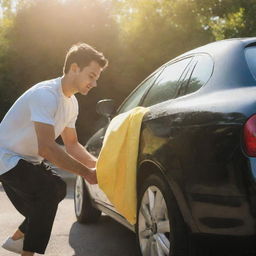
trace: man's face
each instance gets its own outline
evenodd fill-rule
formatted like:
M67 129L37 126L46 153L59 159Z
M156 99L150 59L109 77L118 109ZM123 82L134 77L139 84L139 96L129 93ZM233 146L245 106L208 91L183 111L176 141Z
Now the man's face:
M97 86L97 81L101 73L102 69L99 64L95 61L92 61L89 65L85 67L81 70L80 69L77 65L77 68L74 82L76 89L76 91L82 94L83 95L87 95L88 93L92 88Z

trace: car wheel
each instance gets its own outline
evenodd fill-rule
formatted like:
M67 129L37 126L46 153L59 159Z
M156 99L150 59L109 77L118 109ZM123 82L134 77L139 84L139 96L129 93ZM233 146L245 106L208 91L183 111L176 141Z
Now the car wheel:
M170 189L164 180L157 175L151 175L146 179L141 188L138 198L138 207L136 229L138 245L142 256L183 256L188 255L188 231L181 215L174 197Z
M78 222L83 223L89 223L96 222L99 218L101 215L101 211L100 211L92 206L90 195L86 186L84 180L81 176L77 176L75 185L74 194L74 202L76 218L77 218Z

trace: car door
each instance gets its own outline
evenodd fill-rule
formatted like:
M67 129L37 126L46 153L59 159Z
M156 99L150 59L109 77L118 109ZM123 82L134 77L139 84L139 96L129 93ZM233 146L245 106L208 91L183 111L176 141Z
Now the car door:
M148 77L131 92L129 96L125 99L118 109L116 113L116 115L120 114L138 106L141 106L144 96L154 83L157 78L161 73L165 67L161 67ZM99 155L104 137L108 124L109 123L107 123L94 134L88 141L86 145L87 150L92 154L97 157Z
M187 74L188 67L190 67L193 59L193 57L191 56L181 60L165 65L159 69L142 82L127 98L119 108L116 114L120 114L141 105L146 106L150 105L155 104L164 99L175 98L178 93L179 86L185 78ZM111 203L108 199L103 191L97 186L93 186L94 191L95 199L104 204L108 204L108 207L113 207ZM103 139L102 133L100 138ZM98 148L97 153L101 150ZM96 141L94 137L95 142ZM98 145L99 148L99 142Z
M121 113L125 112L135 107L140 106L142 101L143 97L151 86L152 86L154 82L161 73L163 69L164 68L159 68L159 69L147 78L137 87L135 89L125 100L121 105L117 111L117 115ZM94 155L94 156L98 157L102 144L104 137L105 132L107 127L103 127L92 136L87 143L86 147L88 151ZM95 200L106 205L114 210L113 206L105 194L99 187L98 185L94 185L92 186L88 184L90 191L91 194Z
M146 79L130 94L119 108L116 114L120 114L141 105L145 106L146 101L146 106L158 103L162 98L166 99L175 98L178 92L179 87L181 83L187 74L186 70L187 70L191 63L194 57L188 57L170 64L165 65L160 68ZM104 128L97 132L96 137L92 137L87 145L87 149L91 152L93 147L94 154L96 151L98 155L99 154L102 143L104 137L103 134ZM95 199L100 202L109 206L107 207L113 207L111 203L108 199L104 192L97 186L92 186L91 185L92 189L91 193L93 193Z

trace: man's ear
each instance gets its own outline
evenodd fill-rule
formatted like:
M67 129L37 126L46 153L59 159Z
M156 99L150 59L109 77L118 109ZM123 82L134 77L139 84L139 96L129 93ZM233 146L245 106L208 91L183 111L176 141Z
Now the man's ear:
M70 67L70 71L74 73L80 72L80 69L78 65L76 64L78 63L72 63Z

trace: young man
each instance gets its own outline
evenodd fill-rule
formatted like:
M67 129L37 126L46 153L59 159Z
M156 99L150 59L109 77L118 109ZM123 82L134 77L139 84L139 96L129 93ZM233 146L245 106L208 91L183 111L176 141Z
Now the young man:
M66 183L46 166L41 160L45 159L62 169L82 176L91 184L97 184L95 168L96 158L89 154L78 141L75 126L78 113L78 104L74 94L79 93L86 95L92 88L97 86L97 81L103 69L107 66L108 62L103 55L87 44L81 43L71 47L66 56L62 77L38 83L25 92L13 105L0 124L0 179L8 197L19 212L25 216L25 220L14 234L2 245L5 249L19 253L23 256L31 256L35 253L44 254L50 235L58 204L66 196ZM66 152L56 144L55 139L61 135L65 145Z

